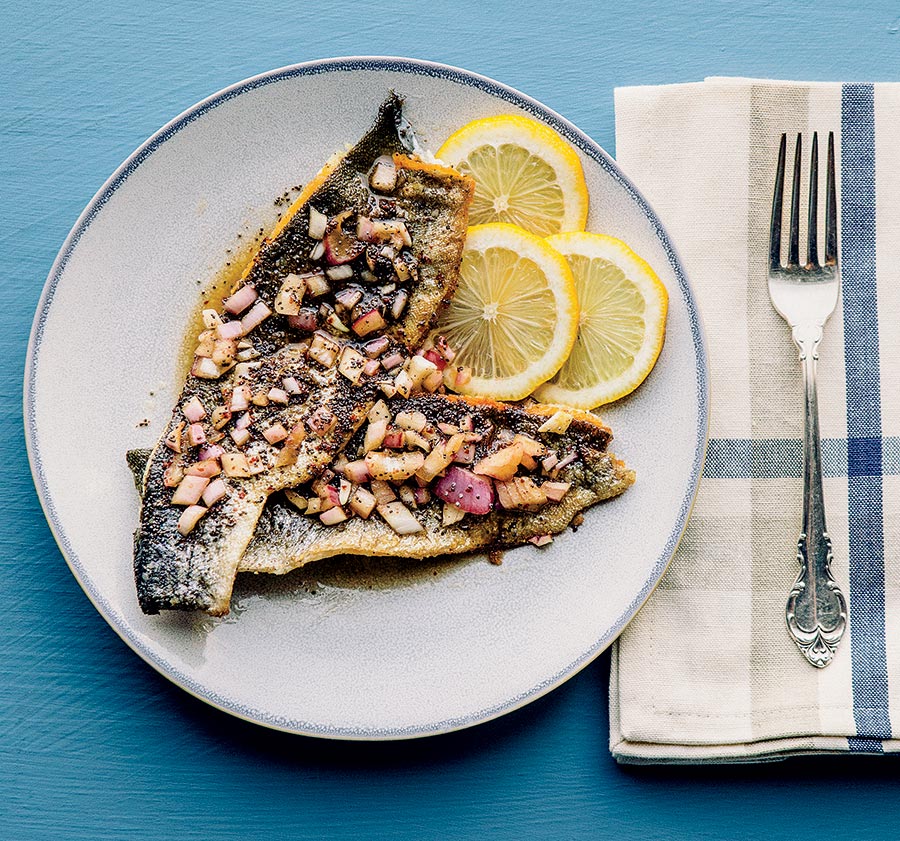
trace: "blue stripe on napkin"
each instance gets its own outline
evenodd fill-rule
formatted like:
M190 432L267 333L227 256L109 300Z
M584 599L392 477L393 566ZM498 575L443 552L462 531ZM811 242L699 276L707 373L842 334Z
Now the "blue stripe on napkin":
M850 593L852 679L857 739L848 740L851 751L881 750L877 740L891 738L892 730L888 710L888 682L885 643L884 555L880 380L876 272L876 213L874 85L849 83L842 88L841 199L841 251L846 379Z

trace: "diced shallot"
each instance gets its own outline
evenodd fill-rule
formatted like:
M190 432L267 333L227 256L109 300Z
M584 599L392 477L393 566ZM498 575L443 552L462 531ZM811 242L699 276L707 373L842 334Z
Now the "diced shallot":
M374 495L364 488L358 487L351 492L349 503L350 508L359 516L366 520L370 516L376 505L376 500Z
M379 513L396 533L401 535L421 532L425 530L405 505L399 501L393 501L382 505L378 505L377 509Z
M223 479L217 478L209 484L202 494L202 500L207 507L211 507L216 502L223 498L227 492L227 486Z
M307 283L305 277L291 272L285 277L274 301L274 307L276 312L283 315L295 316L300 313L303 299L307 289Z
M324 367L329 368L334 365L340 345L335 342L326 334L322 332L316 332L313 337L308 353L309 357L313 359Z
M391 429L385 436L383 442L383 446L392 449L401 449L404 445L404 434L402 430L396 429Z
M249 405L249 401L251 394L251 389L245 385L240 385L235 388L232 393L229 409L231 413L241 412L247 409Z
M306 332L311 332L317 329L318 325L318 318L315 309L303 308L296 316L288 316L288 325L294 329Z
M214 459L204 459L196 462L184 470L186 476L198 476L203 478L210 479L218 475L221 471L218 460Z
M379 357L387 350L390 345L390 338L383 336L369 341L363 347L364 352L368 357L373 359ZM402 355L399 360L402 362Z
M272 315L272 311L263 301L257 301L249 311L241 320L241 324L245 335L249 333L256 327Z
M194 528L199 521L207 512L207 508L200 505L191 505L184 509L179 519L177 529L182 536L188 535Z
M441 372L447 367L447 361L434 350L431 349L424 351L423 355L437 367Z
M244 412L235 422L235 428L243 430L244 429L248 429L252 422L252 415L248 412Z
M464 442L464 434L458 433L448 439L437 444L428 455L422 466L417 472L417 477L426 482L430 482L451 465L456 454Z
M548 500L555 502L560 502L571 487L571 482L556 482L548 481L542 483L540 488L546 496Z
M209 479L201 476L185 475L175 491L171 500L173 505L195 505L200 499L203 492L209 483Z
M574 450L562 458L556 465L554 469L554 473L555 473L563 469L573 462L577 458L577 454Z
M457 506L467 513L482 515L489 513L492 509L494 500L494 491L492 482L489 478L477 475L466 469L453 465L448 469L447 474L434 485L434 494L444 501Z
M372 189L381 192L389 193L395 189L397 181L397 167L391 158L383 157L377 160L370 174L369 182Z
M415 384L406 370L401 369L394 378L394 386L397 392L403 397L409 397L413 389Z
M370 481L370 489L375 498L378 506L394 500L397 498L391 485L385 481L377 480Z
M559 434L566 432L573 419L571 414L560 409L549 418L538 428L538 432L542 433L551 432Z
M370 377L375 375L382 367L378 359L368 359L364 365L362 370L363 374Z
M396 295L391 305L391 314L394 320L399 320L406 308L407 303L409 299L409 294L405 289L401 289Z
M212 444L199 451L198 458L200 461L212 459L217 459L224 453L224 449L219 444Z
M380 330L387 326L385 321L378 309L372 309L355 320L352 325L353 331L359 336L365 336L377 330Z
M237 446L240 447L244 446L249 440L251 436L249 429L243 428L235 428L230 431L230 435Z
M189 423L196 423L202 420L206 417L206 410L199 399L195 394L182 406L182 410Z
M395 351L382 359L382 364L385 370L390 370L402 364L404 360L404 356L399 352Z
M327 223L327 216L310 206L309 213L308 235L311 239L320 240L324 237Z
M343 474L347 479L355 484L362 484L369 480L370 476L366 462L361 459L346 464L343 470Z
M226 476L234 478L247 478L253 475L247 457L242 453L225 453L221 458L222 468Z
M312 433L322 437L326 435L333 429L337 422L337 418L331 410L323 405L318 407L312 415L306 421L307 426Z
M289 395L283 388L272 387L267 394L268 400L273 403L284 405L289 404Z
M483 458L473 466L473 473L490 476L495 479L505 482L514 476L522 458L523 449L520 443L515 443L501 448L495 452Z
M353 384L357 384L360 382L365 366L369 360L359 352L350 346L346 346L343 350L338 366L338 371Z
M343 222L353 215L353 210L345 210L329 221L323 242L325 259L332 266L341 265L350 262L365 251L365 244L352 235L344 231Z
M191 446L198 446L207 442L206 436L202 424L198 423L192 423L188 429L188 441Z
M276 444L282 441L288 436L288 432L281 423L276 423L263 430L263 437L271 444Z
M328 526L335 525L348 519L347 515L340 506L335 506L320 514L320 520L323 524Z
M365 463L369 473L375 479L385 481L400 481L410 478L424 463L425 459L424 454L417 452L390 453L382 451L373 451L366 454Z
M191 375L198 378L207 379L216 379L222 375L223 371L211 358L197 356L195 359L191 369Z
M464 518L466 513L459 507L457 505L445 502L442 511L442 525L445 527L455 524Z
M302 393L298 382L296 378L291 376L283 378L282 383L284 390L290 395L298 395Z
M367 453L377 449L382 446L387 432L388 421L384 419L380 419L369 423L366 429L363 446L363 450Z
M241 337L244 332L243 326L240 320L232 320L220 324L217 328L217 334L219 339L235 339Z
M177 425L165 439L165 445L174 452L179 453L182 451L182 434L186 424L185 424L184 420Z
M258 294L255 288L251 285L245 285L232 295L224 299L223 304L225 310L231 314L238 315L248 308L258 298Z
M395 423L399 428L413 430L420 432L424 429L428 422L424 413L416 411L411 412L401 411L396 415Z

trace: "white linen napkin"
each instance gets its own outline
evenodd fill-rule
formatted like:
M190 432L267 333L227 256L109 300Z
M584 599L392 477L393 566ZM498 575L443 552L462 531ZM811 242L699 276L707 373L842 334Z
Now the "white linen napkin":
M676 763L757 761L807 753L900 751L893 729L900 726L900 386L900 207L900 84L805 83L713 78L700 83L616 90L617 161L635 180L670 231L695 291L708 339L711 380L710 440L704 474L690 523L667 575L613 650L610 694L611 752L622 763ZM818 367L827 521L834 548L833 571L849 603L849 627L832 663L819 671L806 662L786 632L784 604L797 572L795 549L800 527L802 414L800 370L788 328L769 303L766 274L769 220L778 142L787 131L789 173L795 133L803 132L805 179L813 130L820 134L820 196L824 194L826 135L834 130L837 151L842 301L825 327Z

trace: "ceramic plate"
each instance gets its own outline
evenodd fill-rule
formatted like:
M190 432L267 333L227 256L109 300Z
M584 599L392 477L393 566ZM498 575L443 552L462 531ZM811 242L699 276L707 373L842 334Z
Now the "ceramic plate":
M178 685L221 709L271 727L312 735L356 739L404 738L445 732L491 719L539 697L584 667L615 639L653 589L675 550L693 500L703 459L707 424L707 382L704 346L693 297L671 241L645 200L602 149L565 119L517 91L467 71L406 59L363 58L323 61L272 71L222 91L184 113L147 141L110 178L79 218L52 268L36 315L26 370L25 397L26 431L34 477L48 520L76 578L102 615L136 652ZM138 608L132 577L132 535L138 520L138 499L123 457L127 448L150 446L163 428L179 391L177 352L200 289L247 240L276 220L275 197L312 176L331 153L361 136L390 88L402 94L421 142L434 151L453 130L472 119L500 113L524 113L551 125L579 151L592 199L588 229L622 237L653 265L671 293L667 341L655 371L633 396L603 411L616 436L612 449L637 470L638 483L620 498L590 510L578 533L567 532L546 549L526 547L507 552L498 567L481 558L419 563L383 561L324 562L281 578L238 578L231 615L221 620L191 615L144 616Z

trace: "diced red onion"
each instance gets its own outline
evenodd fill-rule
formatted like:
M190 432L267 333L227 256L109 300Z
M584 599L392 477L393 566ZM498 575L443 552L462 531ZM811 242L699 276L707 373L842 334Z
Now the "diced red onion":
M335 525L348 519L347 515L339 505L337 505L320 514L320 520L323 524L328 526Z
M241 321L237 320L233 320L220 324L217 328L217 334L220 339L235 339L240 337L244 334L244 330Z
M372 309L354 321L352 327L354 332L360 336L365 336L377 330L383 329L387 324L378 309Z
M447 362L439 353L434 350L428 350L423 353L424 357L436 365L439 370L443 371L447 367Z
M256 327L273 314L271 310L263 301L257 301L247 314L241 320L241 324L245 335L252 331Z
M401 535L415 533L424 531L423 527L415 518L406 506L401 501L394 501L378 506L378 512L395 532Z
M286 390L274 387L269 390L267 395L270 402L272 402L284 405L289 404L289 396Z
M404 441L404 435L402 430L395 429L388 432L383 439L383 446L392 449L399 449L403 447Z
M447 470L447 474L436 482L434 489L435 494L444 501L456 505L466 512L481 515L487 514L492 510L494 501L494 491L492 482L489 478L477 475L466 469L453 465Z
M561 501L571 487L571 482L543 482L540 487L543 492L549 501L557 502Z
M182 536L188 535L193 529L199 521L207 512L207 508L199 505L189 505L182 513L179 519L177 529Z
M198 378L209 379L216 379L222 375L223 371L217 364L207 357L199 357L198 355L195 359L191 369L191 375Z
M171 502L175 505L193 505L197 503L201 497L203 492L209 483L209 478L199 476L185 475L178 487L173 495Z
M241 429L237 429L237 428L230 431L230 435L238 447L242 446L248 442L250 438L250 432L247 428Z
M345 477L350 481L356 484L362 484L369 480L370 476L368 469L364 460L361 459L356 461L350 462L345 466L343 472Z
M218 459L224 452L224 450L219 444L212 444L199 451L198 458L200 460Z
M365 375L372 376L376 374L381 369L381 364L379 360L375 359L368 359L364 365L362 370Z
M206 443L206 436L202 424L198 423L192 423L188 429L188 439L191 446L197 446Z
M307 332L311 332L317 329L318 325L318 319L316 311L310 308L303 308L298 315L292 316L288 316L288 324L295 329Z
M391 370L404 362L404 356L399 352L396 351L384 357L381 361L385 370Z
M400 319L405 310L409 298L409 294L405 289L401 289L396 295L391 306L391 311L392 317L396 320Z
M258 298L258 294L255 288L251 285L245 285L232 295L223 301L224 310L234 315L238 315L250 306Z
M235 429L246 429L250 426L252 422L252 418L250 412L244 412L235 422Z
M475 458L475 443L467 443L462 446L456 454L453 460L458 463L469 464L473 462Z
M202 495L202 500L208 508L225 496L227 492L227 485L223 479L217 478L211 482L204 491Z
M351 309L359 302L362 297L362 290L358 288L348 287L336 293L335 300L347 309Z
M381 336L381 337L371 340L364 345L363 349L367 356L373 359L379 357L387 350L390 345L390 339L385 336Z
M283 389L290 395L298 395L302 393L298 382L295 377L285 377L282 381Z
M205 460L199 460L190 466L184 471L185 475L198 476L205 478L210 479L217 475L222 471L217 459L207 459Z
M197 396L193 396L183 405L182 410L189 423L196 423L202 420L206 417L206 412L204 407Z
M555 469L557 471L561 470L566 467L574 461L578 454L574 451L568 454L563 458L556 464Z
M232 413L246 410L249 406L250 390L247 386L242 385L235 388L232 394L229 410Z
M310 206L309 216L308 234L310 238L320 240L324 237L327 223L327 216Z
M280 423L276 423L262 431L263 436L269 443L273 445L282 441L288 436L288 433L284 426Z

